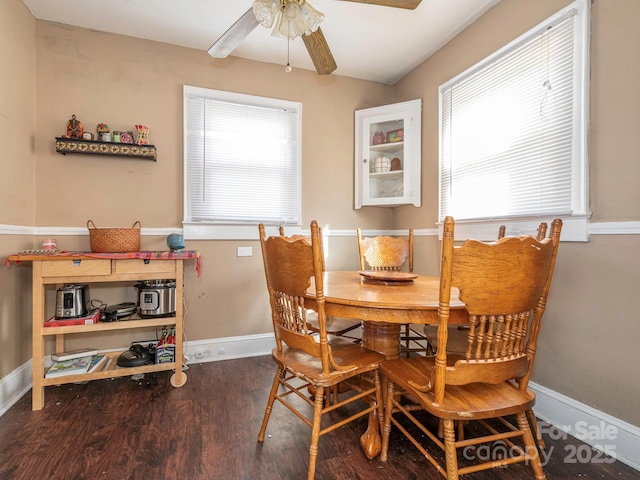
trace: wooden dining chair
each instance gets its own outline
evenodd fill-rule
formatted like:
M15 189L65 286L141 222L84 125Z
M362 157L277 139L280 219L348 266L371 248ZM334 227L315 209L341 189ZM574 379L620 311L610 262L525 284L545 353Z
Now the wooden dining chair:
M447 350L449 354L465 354L468 344L468 333L471 325L466 324L464 325L457 325L449 326L448 333ZM533 431L534 437L539 448L544 449L545 443L538 426L536 417L532 409L528 409L526 413ZM437 339L438 325L425 325L423 330L431 352L435 354L437 347ZM536 233L536 238L541 241L545 238L548 226L546 222L541 222ZM506 233L506 225L500 225L497 240L505 237Z
M449 326L448 339L448 349L450 353L465 353L467 345L467 334L469 329L469 325ZM435 354L437 346L437 333L438 329L437 325L424 325L423 330L428 346L430 353ZM539 241L546 237L547 226L547 222L542 222L538 227L536 237ZM506 236L506 225L500 225L497 238L498 240Z
M361 334L361 327L362 323L360 320L326 315L326 330L329 335L337 336L347 338L357 343L361 343L362 339ZM308 312L307 320L310 330L319 334L319 324L315 312ZM319 226L320 243L322 258L322 269L325 270L325 262L322 237L322 230ZM279 231L280 236L285 236L285 232L284 227L280 224ZM299 234L293 234L290 238L294 239L299 238L307 238Z
M314 478L319 438L348 423L369 414L381 417L382 402L379 369L384 356L354 343L338 338L329 339L326 330L325 306L323 283L322 253L318 225L314 220L311 224L311 241L299 237L294 239L282 236L266 237L264 225L259 225L260 240L276 345L271 354L277 369L270 392L258 438L259 443L264 441L268 422L275 401L280 402L312 429L309 452L308 479ZM312 284L315 288L316 310L319 326L319 334L315 335L308 327L305 294ZM341 382L347 382L352 390L345 399L326 406L323 399L325 390L331 389ZM348 416L331 418L333 424L321 423L326 414L348 405ZM310 386L315 393L313 400L305 393ZM354 412L357 402L363 403L363 407ZM273 436L274 440L287 433L283 431Z
M391 360L384 363L381 370L388 384L384 418L381 460L387 459L391 426L395 425L448 480L456 480L461 475L524 461L532 467L536 479L545 479L540 459L526 414L535 402L535 393L527 387L535 359L539 332L553 273L562 225L559 219L553 221L549 238L538 240L536 236L506 237L490 244L469 239L460 246L454 246L454 220L448 216L444 222L439 296L437 350L435 356ZM467 347L464 355L450 353L448 347L451 288L459 288L459 299L466 304L470 322ZM404 414L431 442L444 451L444 465L395 417ZM423 409L442 421L443 440L424 426L410 410ZM461 438L455 433L454 423L475 421L480 425L469 438ZM469 458L482 443L494 446L483 451L497 453L495 458Z
M361 229L356 228L360 267L360 270L389 271L399 271L403 268L413 273L414 257L414 236L413 229L409 229L408 237L377 236L373 237L363 237ZM413 352L428 353L428 343L425 335L410 324L403 324L400 337L402 350L408 357Z

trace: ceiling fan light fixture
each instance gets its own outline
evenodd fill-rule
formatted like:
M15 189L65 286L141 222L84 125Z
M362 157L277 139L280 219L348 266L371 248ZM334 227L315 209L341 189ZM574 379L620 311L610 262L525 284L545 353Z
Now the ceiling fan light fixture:
M273 27L272 36L294 39L305 34L309 35L317 30L320 24L324 19L324 15L313 7L305 0L255 0L253 4L253 12L258 22L267 28Z
M324 19L325 15L317 10L313 7L307 2L303 1L300 5L300 13L304 19L307 29L304 33L308 35L313 32L317 30L320 24Z
M302 18L299 11L299 6L294 0L285 4L281 14L277 21L272 33L273 36L293 39L304 34L305 25L302 21Z
M275 22L276 19L280 13L282 6L281 0L255 0L252 7L255 17L261 25L267 28L271 28Z

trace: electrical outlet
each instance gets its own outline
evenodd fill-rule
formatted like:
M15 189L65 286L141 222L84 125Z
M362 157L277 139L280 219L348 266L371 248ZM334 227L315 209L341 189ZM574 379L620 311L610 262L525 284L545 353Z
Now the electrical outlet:
M204 347L206 348L201 348L197 350L196 350L194 355L196 359L199 359L212 356L212 351L210 347Z

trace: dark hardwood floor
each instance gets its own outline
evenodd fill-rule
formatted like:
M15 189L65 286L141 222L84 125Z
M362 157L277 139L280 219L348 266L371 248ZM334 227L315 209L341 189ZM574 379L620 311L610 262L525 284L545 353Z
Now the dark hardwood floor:
M310 429L281 405L275 404L264 445L256 441L275 367L269 356L244 359L191 365L187 372L188 380L183 388L170 387L168 372L161 372L136 381L129 377L46 388L44 410L31 412L31 395L27 394L0 418L0 480L74 480L78 479L141 480L169 479L294 480L306 478ZM359 437L365 429L367 421L363 419L326 435L320 439L316 478L336 480L371 479L438 479L442 478L395 429L392 434L389 459L385 464L378 459L366 460L359 446ZM619 462L613 462L594 451L586 456L584 444L570 437L555 441L546 436L546 454L550 454L544 469L548 479L639 479L640 473ZM530 468L522 464L466 476L470 480L533 479ZM577 448L591 463L570 463Z

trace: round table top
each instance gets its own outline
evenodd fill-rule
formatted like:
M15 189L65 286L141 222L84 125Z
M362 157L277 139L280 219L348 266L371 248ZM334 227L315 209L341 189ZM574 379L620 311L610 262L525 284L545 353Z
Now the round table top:
M326 271L323 280L326 314L337 314L365 320L406 323L409 316L411 323L433 323L437 313L439 302L439 277L426 276L420 275L411 281L370 281L357 271ZM458 290L454 288L451 293L451 310L464 310L464 304L458 300ZM315 299L315 287L312 283L305 298L312 301Z

